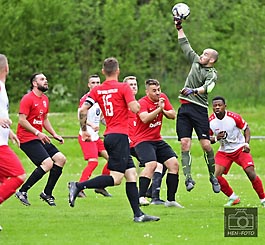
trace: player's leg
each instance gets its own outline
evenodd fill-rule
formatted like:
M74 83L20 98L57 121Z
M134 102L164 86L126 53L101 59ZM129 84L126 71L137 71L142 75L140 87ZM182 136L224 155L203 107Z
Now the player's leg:
M265 196L263 184L261 180L257 175L254 168L254 162L251 154L249 153L243 152L242 149L239 153L237 163L242 166L242 167L247 175L252 184L253 189L254 189L259 197L260 201L262 206L265 207Z
M233 162L234 161L230 159L229 154L228 154L224 152L219 152L219 150L216 154L215 159L215 173L221 188L221 190L228 198L228 202L224 205L226 206L230 206L235 205L240 203L240 198L236 195L226 179L223 176L224 173L225 175L229 172L231 165Z
M137 180L137 175L135 167L133 161L131 157L129 157L128 166L125 172L126 184L126 194L133 212L134 216L134 222L139 222L158 221L160 218L155 216L151 216L143 213L139 206L139 202L138 195L139 195L136 182Z
M150 184L155 170L157 166L156 154L155 149L152 142L143 142L135 146L135 150L138 157L141 163L145 165L139 176L139 204L145 206L150 204L148 200L146 198L146 193Z
M152 188L152 192L151 197L152 197L151 204L158 205L164 205L165 201L161 200L160 197L160 192L163 173L164 165L160 163L157 163L157 166L154 172L154 174L152 178L152 183L150 188ZM148 194L148 190L149 190L148 188L147 192Z
M189 113L191 105L187 104L182 104L178 111L176 125L176 130L181 146L181 162L183 171L185 178L186 191L190 191L194 188L195 182L192 178L191 173L192 157L190 152L191 146L191 142L193 127L191 119L189 115Z
M20 145L20 147L37 167L31 174L26 181L16 193L16 197L21 201L21 203L28 206L30 204L27 198L27 194L28 190L40 180L46 173L48 171L52 168L53 164L52 160L45 149L41 141L37 140L32 140L34 141L27 142Z
M13 151L8 147L10 146L0 146L0 174L1 178L0 193L0 204L7 200L11 195L15 193L17 188L22 185L26 178L25 170L24 169L20 161Z
M53 162L53 166L50 170L48 180L43 192L40 194L40 198L51 206L55 206L54 198L52 194L53 190L54 189L56 184L62 173L62 170L66 162L66 158L54 145L50 143L51 144L45 144L45 148L47 152L51 158Z

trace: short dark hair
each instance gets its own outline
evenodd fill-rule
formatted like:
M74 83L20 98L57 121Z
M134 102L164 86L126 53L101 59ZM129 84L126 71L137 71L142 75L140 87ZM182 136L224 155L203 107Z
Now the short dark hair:
M36 76L42 74L42 72L37 72L33 74L32 74L30 78L31 87L31 91L33 88L33 83L35 80Z
M154 79L147 79L145 82L145 87L147 88L149 86L154 85L159 86L160 84L158 80Z
M94 78L98 78L100 76L97 74L93 74L89 76L88 79Z
M223 101L224 105L225 103L226 105L225 98L221 96L217 96L213 98L212 101L212 102L216 100L220 100Z
M113 74L119 69L119 64L117 59L113 57L109 57L111 58L106 58L104 61L103 65L103 69L106 75L109 76Z

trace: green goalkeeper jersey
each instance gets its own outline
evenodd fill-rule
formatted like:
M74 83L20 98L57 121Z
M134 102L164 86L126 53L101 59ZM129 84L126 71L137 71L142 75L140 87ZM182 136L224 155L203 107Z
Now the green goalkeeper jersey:
M192 65L189 73L186 79L184 87L192 88L193 89L201 87L203 87L205 92L204 94L191 94L187 96L185 96L181 94L179 96L180 99L186 100L192 103L194 103L203 107L208 108L208 95L207 90L208 86L214 86L217 81L217 71L212 67L205 67L199 63L199 56L191 47L187 38L185 37L179 39L179 43L185 55L189 61Z

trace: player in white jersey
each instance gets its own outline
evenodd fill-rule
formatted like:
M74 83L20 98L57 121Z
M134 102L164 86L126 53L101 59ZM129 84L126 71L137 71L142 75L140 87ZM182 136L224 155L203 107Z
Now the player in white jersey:
M20 143L17 137L10 128L12 122L9 117L9 111L8 113L9 106L9 102L7 94L5 85L7 76L9 72L9 68L8 61L5 55L0 54L0 204L7 200L25 180L26 176L25 171L20 161L16 155L11 149L8 145L8 139L10 139L19 146ZM0 225L0 232L2 228Z
M263 185L261 179L257 176L254 168L254 164L252 156L250 153L250 148L249 144L250 140L250 130L247 123L239 114L226 110L225 98L219 96L212 99L213 113L209 118L210 126L211 143L220 142L220 147L215 156L215 173L221 187L221 191L230 198L225 206L232 206L240 203L240 198L236 195L226 179L222 176L227 174L233 162L237 163L238 165L242 167L251 182L254 189L259 197L262 207L265 207L265 195ZM242 133L243 130L244 136Z
M98 103L96 103L88 110L87 117L87 132L90 134L91 138L89 142L82 140L82 131L80 128L78 139L80 145L84 156L84 159L88 161L87 165L84 169L80 178L79 182L81 182L89 179L91 175L94 170L98 165L98 156L101 156L107 160L108 160L108 155L103 143L99 136L99 126L101 121L104 125L104 120ZM96 86L100 85L100 79L98 75L90 75L88 81L88 87L90 91ZM111 194L106 191L106 189L95 189L95 192L107 197L111 197ZM89 93L89 92L83 96L80 100L79 109L85 101ZM102 170L102 174L109 175L109 171L107 167L107 162ZM78 196L81 197L86 197L85 192L81 191Z

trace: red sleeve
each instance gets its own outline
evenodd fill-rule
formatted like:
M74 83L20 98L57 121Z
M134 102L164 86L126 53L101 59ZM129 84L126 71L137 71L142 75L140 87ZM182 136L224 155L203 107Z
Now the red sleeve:
M31 109L32 100L30 98L30 94L26 94L26 96L25 94L21 100L19 110L19 114L22 114L29 115L29 113Z
M238 114L233 112L228 112L227 114L234 119L235 122L237 127L240 129L244 130L247 126L247 124L245 120Z

